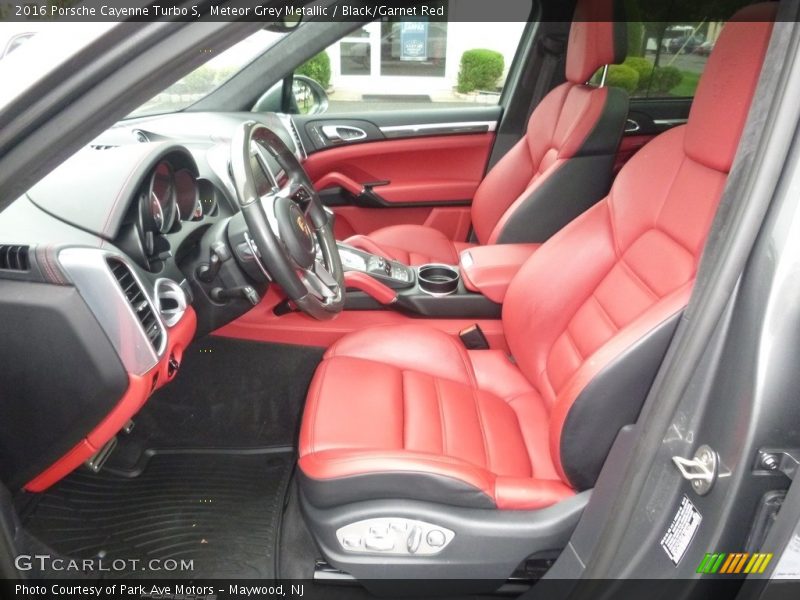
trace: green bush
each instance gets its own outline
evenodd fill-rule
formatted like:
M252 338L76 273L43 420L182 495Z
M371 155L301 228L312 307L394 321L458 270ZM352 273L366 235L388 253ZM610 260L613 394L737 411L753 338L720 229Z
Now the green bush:
M494 91L504 70L504 59L501 53L486 49L473 49L464 52L461 58L457 89L461 93L467 93L477 90Z
M632 67L624 65L610 65L607 73L606 85L617 87L624 89L629 93L633 93L637 89L639 78L639 73Z
M213 87L215 78L215 70L206 65L203 65L185 76L181 81L185 93L202 93L206 92Z
M316 81L321 85L323 89L327 89L330 83L331 75L331 68L330 59L327 52L323 51L310 59L298 68L296 69L295 74L304 75Z
M680 84L683 78L682 72L677 68L670 66L658 67L653 71L652 77L652 81L650 85L650 94L665 94L669 92Z
M646 91L649 86L654 67L653 63L642 57L629 56L623 63L623 65L630 67L637 71L639 76L636 91Z

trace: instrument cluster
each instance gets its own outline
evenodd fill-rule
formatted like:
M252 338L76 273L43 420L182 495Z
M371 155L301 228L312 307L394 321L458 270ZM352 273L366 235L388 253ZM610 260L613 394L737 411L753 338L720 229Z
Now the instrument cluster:
M138 248L132 252L131 244L121 240L123 247L134 255L142 266L152 267L166 258L171 249L166 237L188 225L201 224L206 218L218 215L218 192L212 182L197 177L193 167L180 160L172 160L168 157L159 161L148 173L142 182L132 216L136 240L131 240Z

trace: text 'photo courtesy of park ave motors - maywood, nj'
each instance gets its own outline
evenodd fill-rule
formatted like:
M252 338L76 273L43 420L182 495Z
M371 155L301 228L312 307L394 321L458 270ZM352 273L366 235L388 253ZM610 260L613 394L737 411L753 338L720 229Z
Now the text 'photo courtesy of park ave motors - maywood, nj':
M15 594L19 596L34 597L95 597L102 598L112 596L163 600L169 598L216 600L220 594L249 598L302 598L305 594L305 585L301 583L292 584L256 585L228 584L224 586L181 584L141 584L109 583L100 585L56 583L47 585L15 584Z

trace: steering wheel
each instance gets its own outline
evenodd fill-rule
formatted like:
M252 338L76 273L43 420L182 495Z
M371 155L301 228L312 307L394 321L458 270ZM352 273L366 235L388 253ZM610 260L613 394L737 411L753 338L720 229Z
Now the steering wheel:
M262 124L249 120L238 128L231 142L231 170L238 199L254 248L253 253L267 275L279 284L287 295L300 310L319 320L328 320L336 316L344 307L344 273L329 217L301 164L279 136ZM273 173L268 157L272 158L284 173Z

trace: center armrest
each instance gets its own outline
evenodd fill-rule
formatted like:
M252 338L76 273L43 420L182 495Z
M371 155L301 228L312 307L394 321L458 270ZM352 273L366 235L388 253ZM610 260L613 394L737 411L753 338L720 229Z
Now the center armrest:
M509 284L521 267L541 244L498 244L474 247L463 251L460 256L460 271L466 288L474 292L480 293L496 303L502 303Z

